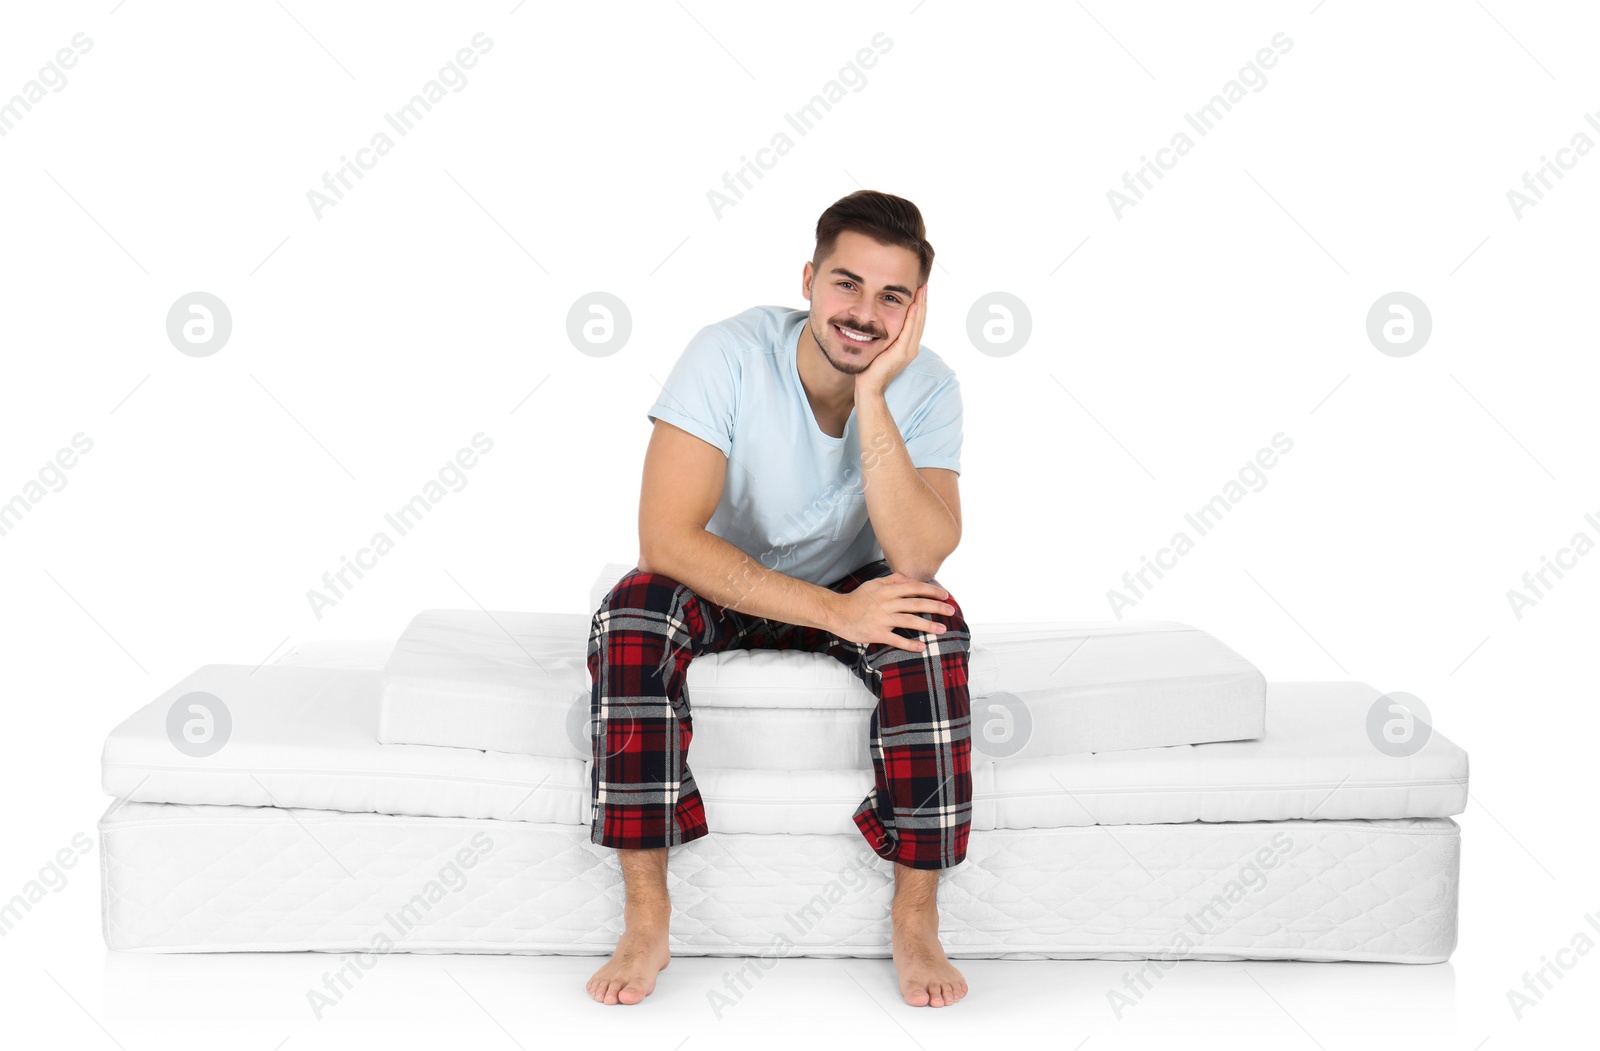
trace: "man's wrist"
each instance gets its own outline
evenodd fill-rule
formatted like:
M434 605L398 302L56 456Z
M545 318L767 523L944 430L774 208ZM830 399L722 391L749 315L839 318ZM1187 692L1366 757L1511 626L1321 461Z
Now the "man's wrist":
M886 401L886 388L879 387L875 388L865 383L858 383L855 388L855 398L857 403L873 399Z
M820 606L819 618L821 622L819 626L822 630L832 633L837 628L840 607L843 596L839 593L826 588L820 588L819 600Z

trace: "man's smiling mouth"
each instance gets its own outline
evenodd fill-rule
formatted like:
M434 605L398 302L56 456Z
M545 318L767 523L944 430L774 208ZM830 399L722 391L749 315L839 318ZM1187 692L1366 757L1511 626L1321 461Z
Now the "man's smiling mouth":
M834 329L840 333L842 338L847 345L866 346L876 341L878 337L874 336L868 336L855 330L844 328L835 323Z

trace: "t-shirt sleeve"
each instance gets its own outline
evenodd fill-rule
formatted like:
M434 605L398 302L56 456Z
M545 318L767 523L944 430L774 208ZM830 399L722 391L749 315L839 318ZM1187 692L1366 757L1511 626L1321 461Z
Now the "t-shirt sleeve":
M945 468L959 473L962 442L962 403L958 378L953 373L934 392L925 411L917 415L903 439L914 468Z
M736 367L725 346L725 337L713 326L706 326L694 335L671 370L647 416L670 423L717 447L726 456L731 454L739 381Z

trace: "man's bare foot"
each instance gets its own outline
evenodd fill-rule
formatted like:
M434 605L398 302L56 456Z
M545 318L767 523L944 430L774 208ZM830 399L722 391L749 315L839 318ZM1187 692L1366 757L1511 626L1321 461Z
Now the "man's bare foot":
M950 963L938 938L938 919L936 907L926 905L910 908L893 909L892 951L902 995L908 1005L941 1007L955 1003L967 994L968 986L960 971Z
M593 1000L607 1004L637 1004L654 990L658 972L666 967L671 960L668 945L668 916L639 920L630 915L627 926L612 956L587 982L586 987Z

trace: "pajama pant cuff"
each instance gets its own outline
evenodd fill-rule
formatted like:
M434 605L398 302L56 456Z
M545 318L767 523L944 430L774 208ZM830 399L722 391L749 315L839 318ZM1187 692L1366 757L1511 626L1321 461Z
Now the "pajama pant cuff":
M925 844L892 835L873 809L864 802L852 819L868 844L879 857L911 868L928 870L952 867L964 862L966 854L966 836L962 835L949 857L942 856L938 840Z
M628 813L626 808L619 807L618 812L609 821L604 814L598 814L591 824L590 842L603 846L624 849L651 849L686 844L709 834L709 825L702 820L684 824L675 830L656 828L647 830L639 828L638 813Z

